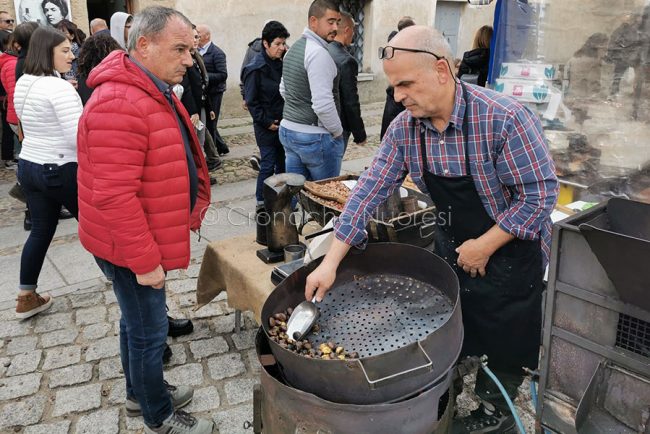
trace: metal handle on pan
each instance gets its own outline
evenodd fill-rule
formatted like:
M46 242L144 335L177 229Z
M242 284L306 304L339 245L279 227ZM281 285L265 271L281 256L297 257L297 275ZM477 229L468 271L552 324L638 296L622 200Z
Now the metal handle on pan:
M370 379L365 368L361 359L356 360L361 368L366 380L370 385L371 388L375 388L379 383L392 380L405 375L414 373L421 370L429 369L433 366L433 362L424 349L419 341L417 341L418 348L424 355L427 361L425 364L412 368L393 374L382 377L375 379Z

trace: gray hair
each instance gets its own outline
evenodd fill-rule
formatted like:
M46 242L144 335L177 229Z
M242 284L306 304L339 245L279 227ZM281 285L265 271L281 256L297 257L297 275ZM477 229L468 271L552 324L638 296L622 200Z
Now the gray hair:
M350 27L354 30L354 26L356 25L354 18L349 12L345 11L341 11L341 23L344 23Z
M152 6L144 9L135 15L131 29L128 37L127 50L130 52L136 48L137 40L142 36L154 38L163 32L167 24L173 17L177 17L183 21L188 27L192 27L191 21L184 15L180 12L174 9L160 6Z

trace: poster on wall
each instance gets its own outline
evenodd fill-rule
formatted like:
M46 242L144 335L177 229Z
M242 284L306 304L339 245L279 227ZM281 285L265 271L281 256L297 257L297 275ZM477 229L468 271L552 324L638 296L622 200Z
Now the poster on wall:
M42 25L47 25L55 27L58 23L64 19L72 21L70 4L70 0L14 0L16 15L16 21L18 25L23 22L34 21Z

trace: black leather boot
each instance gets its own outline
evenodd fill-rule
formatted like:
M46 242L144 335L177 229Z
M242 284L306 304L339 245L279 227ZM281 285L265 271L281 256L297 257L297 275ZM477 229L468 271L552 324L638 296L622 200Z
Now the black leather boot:
M168 336L172 337L176 337L186 335L192 332L194 327L192 321L188 319L174 319L168 316L169 326L168 332Z

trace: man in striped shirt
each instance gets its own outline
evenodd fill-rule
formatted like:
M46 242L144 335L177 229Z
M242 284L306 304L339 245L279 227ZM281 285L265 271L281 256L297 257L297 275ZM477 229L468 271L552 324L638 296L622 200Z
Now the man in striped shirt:
M396 189L408 173L422 191L429 194L436 205L435 252L453 267L459 277L465 337L461 356L488 355L490 366L504 382L511 397L523 380L521 366L537 367L541 323L541 301L543 271L548 260L551 231L550 214L557 199L558 183L539 120L531 111L509 97L457 81L450 67L453 57L447 41L436 30L423 26L411 26L398 33L388 46L380 49L384 70L395 92L395 99L407 108L391 124L370 167L361 177L335 226L335 241L320 266L307 278L305 298L321 300L334 281L337 268L351 246L363 245L367 237L365 226L374 209ZM506 432L515 425L504 401L483 376L478 375L476 391L484 402L469 418L457 421L454 432Z

